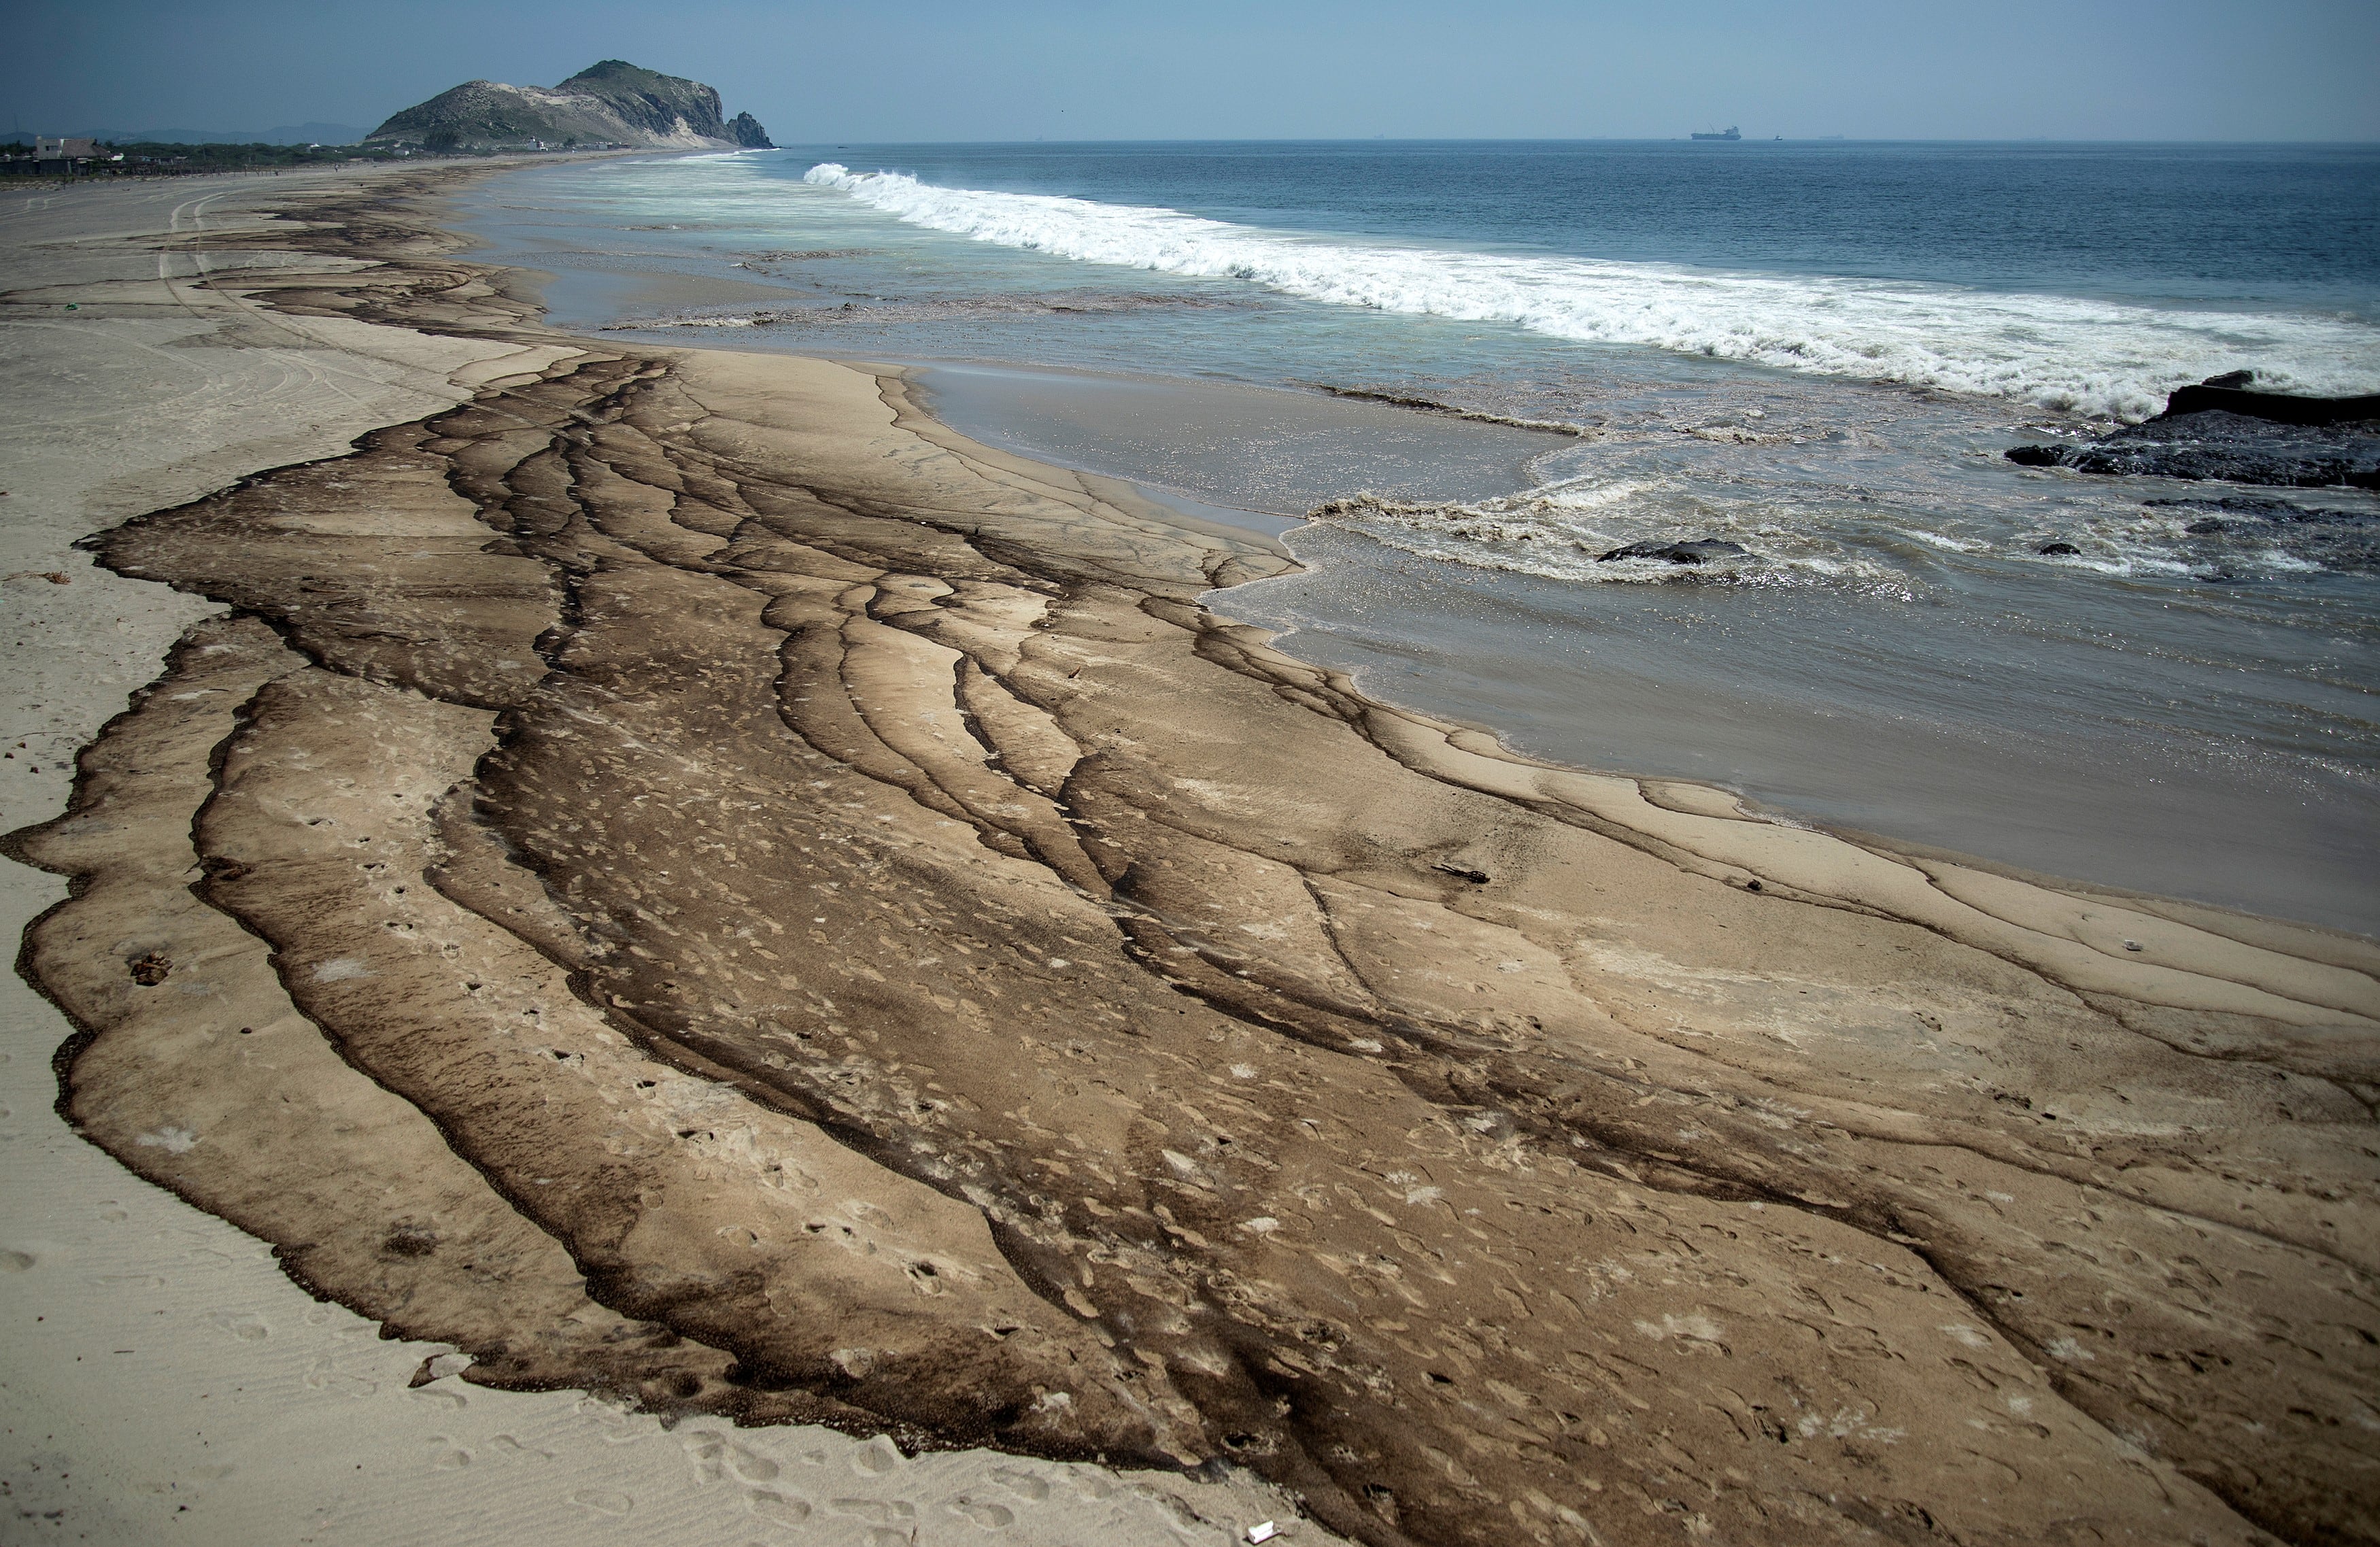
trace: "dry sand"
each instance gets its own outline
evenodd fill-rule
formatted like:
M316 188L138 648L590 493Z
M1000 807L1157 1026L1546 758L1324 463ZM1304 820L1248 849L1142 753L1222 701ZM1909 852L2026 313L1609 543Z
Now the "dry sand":
M165 676L86 753L71 811L14 843L79 887L28 939L28 969L91 1036L67 1071L71 1115L122 1163L276 1246L289 1273L342 1306L459 1354L375 1377L374 1419L434 1400L589 1431L576 1399L492 1390L584 1387L679 1425L610 1413L642 1455L687 1444L645 1488L596 1461L610 1493L809 1513L796 1530L1168 1541L1285 1507L1220 1473L1293 1490L1320 1528L1368 1541L2366 1541L2380 1534L2380 1321L2372 1300L2380 952L2366 941L1880 848L1748 816L1720 791L1537 767L1476 732L1377 705L1198 604L1205 591L1288 562L1257 537L1178 521L1122 486L975 445L916 412L897 374L808 360L602 347L545 335L503 277L468 268L409 206L352 196L316 207L318 227L169 242L189 262L261 250L229 327L322 329L339 355L438 348L404 384L435 400L324 423L358 449L225 489L153 475L104 507L57 472L58 532L110 520L105 564L231 606L185 632ZM198 611L145 583L79 570L57 596L142 598L124 676ZM832 1515L833 1490L879 1461L905 1481L880 1521ZM91 1400L41 1338L15 1345L62 1423ZM40 1023L10 1042L18 1126L39 1101ZM77 1246L18 1249L27 1283L57 1283L99 1236ZM147 290L84 272L82 295L138 313ZM539 1468L585 1468L601 1447L562 1434ZM512 1455L483 1427L429 1452ZM45 1126L60 1165L107 1163ZM519 1518L568 1527L549 1489ZM115 1207L164 1205L115 1173ZM388 1444L315 1448L377 1465ZM149 1379L188 1385L178 1347Z

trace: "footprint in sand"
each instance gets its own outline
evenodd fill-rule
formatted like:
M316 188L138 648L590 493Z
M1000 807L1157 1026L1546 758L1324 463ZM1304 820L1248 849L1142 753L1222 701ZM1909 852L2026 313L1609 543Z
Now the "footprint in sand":
M698 1480L706 1483L719 1480L722 1474L722 1461L726 1448L724 1440L714 1431L698 1431L683 1438L683 1446L694 1467Z
M868 1499L844 1498L833 1501L831 1506L834 1513L882 1526L911 1522L916 1518L915 1506L905 1500L883 1501Z
M962 1497L946 1505L950 1512L962 1517L987 1530L1002 1529L1013 1524L1015 1517L1013 1511L1002 1505Z
M1013 1468L996 1468L989 1474L994 1481L1030 1501L1040 1502L1049 1498L1050 1485L1044 1479L1027 1471Z
M886 1436L878 1435L854 1455L850 1463L855 1470L866 1475L881 1476L892 1472L904 1459L896 1444Z
M747 1504L753 1515L773 1524L790 1526L799 1525L808 1521L812 1512L811 1507L806 1501L769 1490L754 1490L747 1496Z
M776 1462L741 1446L729 1446L727 1450L727 1465L740 1481L749 1484L764 1483L775 1480L782 1470Z
M309 1370L304 1379L305 1385L311 1390L339 1392L353 1397L362 1398L373 1395L378 1391L378 1382L337 1370L326 1361L316 1361Z
M0 1250L0 1272L21 1273L29 1271L36 1265L38 1260L33 1254L13 1249Z
M578 1404L575 1410L601 1427L601 1439L607 1444L631 1444L640 1443L647 1432L625 1410L602 1400L589 1397Z
M630 1495L616 1491L599 1489L584 1489L569 1494L569 1502L602 1515L615 1518L624 1517L633 1510L634 1501Z

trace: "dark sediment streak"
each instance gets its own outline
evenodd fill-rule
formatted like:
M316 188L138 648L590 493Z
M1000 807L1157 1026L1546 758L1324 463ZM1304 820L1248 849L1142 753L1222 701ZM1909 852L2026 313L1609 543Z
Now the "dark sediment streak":
M1597 438L1601 430L1572 421L1527 419L1467 408L1434 399L1378 390L1322 384L1318 389L1335 397L1380 403L1468 420L1587 439Z
M2373 1121L2380 956L2367 943L2196 909L2057 889L1745 819L1712 791L1537 769L1473 734L1380 707L1196 606L1199 593L1283 564L1259 542L1174 526L1117 488L973 445L911 411L903 386L814 361L603 350L424 422L108 534L106 562L234 605L88 757L76 811L19 848L87 879L29 944L31 970L90 1031L67 1099L101 1143L304 1260L321 1292L465 1346L489 1382L586 1382L670 1407L885 1426L907 1437L1168 1466L1234 1459L1300 1490L1323 1520L1372 1542L1749 1540L2214 1541L2374 1539ZM142 1146L168 1069L248 1124L310 1085L225 1044L131 1060L145 993L115 942L182 962L237 937L258 1015L369 1076L423 1178L351 1188L305 1145ZM527 336L528 317L393 212L375 237L358 210L309 237L419 264L368 289L292 291L282 305ZM172 915L142 936L98 907Z

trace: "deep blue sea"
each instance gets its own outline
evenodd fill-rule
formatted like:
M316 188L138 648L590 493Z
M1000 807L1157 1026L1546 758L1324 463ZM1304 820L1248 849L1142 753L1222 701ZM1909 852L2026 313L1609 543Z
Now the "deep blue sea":
M547 271L555 322L682 345L783 350L914 366L935 410L963 431L1213 506L1293 518L1332 500L1337 513L1288 535L1308 571L1212 599L1384 697L1495 727L1523 749L1581 765L1709 780L1792 816L1943 846L2033 869L2380 932L2380 498L2351 489L2290 493L2335 519L2204 529L2205 511L2144 503L2239 490L2014 468L2005 447L2148 416L2174 385L2243 367L2282 391L2380 392L2380 147L1682 142L825 146L547 166L491 180L465 212L497 260ZM1708 537L1741 543L1745 556L1694 569L1599 556L1629 542Z

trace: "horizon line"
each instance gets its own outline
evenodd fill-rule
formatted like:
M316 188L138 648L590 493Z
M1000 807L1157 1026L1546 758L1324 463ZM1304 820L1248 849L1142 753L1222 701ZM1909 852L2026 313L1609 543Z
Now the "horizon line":
M1325 136L1106 138L1102 137L1034 137L1029 139L880 140L859 139L834 142L844 145L1082 144L1418 144L1449 143L1505 144L1694 143L1690 134L1670 135L1543 136ZM1779 143L1918 144L2275 145L2380 146L2380 136L2352 140L2284 139L2127 139L2047 136L1996 137L1805 135L1742 136L1738 141L1701 141L1749 145ZM823 139L795 141L795 146L809 147L831 143Z
M1744 135L1737 141L1694 140L1691 133L1658 135L1375 135L966 137L961 138L830 140L824 137L795 140L795 146L842 145L898 146L921 145L1125 144L1472 144L1722 143L1745 146L1779 143L1888 144L2058 144L2166 146L2309 146L2380 147L2380 135L2360 139L2261 138L2248 139L2127 138L2042 135L2014 136L1956 136L1802 134ZM268 130L160 128L93 130L45 137L131 140L161 132L237 135L272 132ZM11 128L7 137L40 135L39 129ZM228 137L222 141L192 141L188 143L255 143Z

